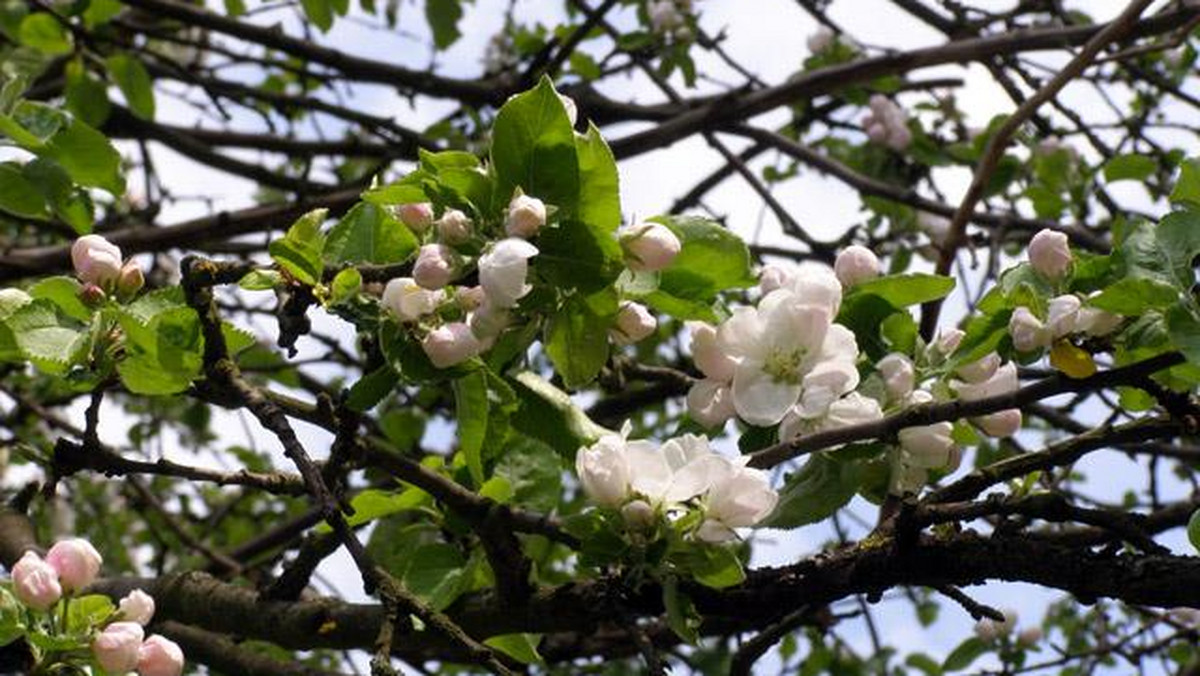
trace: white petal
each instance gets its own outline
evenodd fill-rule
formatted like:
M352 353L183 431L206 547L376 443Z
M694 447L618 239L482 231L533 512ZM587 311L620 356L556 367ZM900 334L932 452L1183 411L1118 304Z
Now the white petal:
M735 374L733 384L733 396L735 409L740 417L747 422L760 426L769 426L778 423L789 409L795 404L801 392L801 385L779 381L752 365L739 365Z

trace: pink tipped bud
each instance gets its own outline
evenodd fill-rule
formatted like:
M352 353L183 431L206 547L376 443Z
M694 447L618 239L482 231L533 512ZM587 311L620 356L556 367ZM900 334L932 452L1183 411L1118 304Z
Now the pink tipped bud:
M457 270L456 262L458 258L454 251L445 245L437 244L427 244L420 248L413 270L413 277L418 285L426 289L433 290L441 289L452 280Z
M468 242L473 234L473 225L471 219L462 211L451 209L445 212L442 218L436 222L439 239L446 244L458 245Z
M11 571L14 592L18 599L27 606L36 610L46 611L62 597L62 588L59 582L57 571L31 551L25 553L13 567Z
M145 626L151 621L155 612L155 603L152 597L141 589L135 589L119 601L119 610L123 619Z
M1058 280L1067 274L1073 259L1067 237L1064 233L1048 229L1042 229L1031 239L1029 247L1029 260L1035 271L1050 280Z
M89 283L82 286L79 292L79 298L84 304L90 307L94 307L103 303L107 297L105 291L98 285Z
M667 227L656 223L644 223L630 228L620 236L620 241L625 253L626 263L630 270L652 272L668 268L681 250L681 243L674 233Z
M1025 307L1018 307L1011 316L1008 329L1014 346L1019 352L1030 352L1046 346L1050 341L1050 336L1044 324Z
M459 322L444 325L430 332L422 342L422 348L433 364L438 368L448 368L467 360L479 354L483 347L472 331L468 324Z
M652 334L657 329L657 322L655 318L643 305L633 302L627 302L622 304L618 312L615 325L609 335L617 345L625 345L638 342Z
M99 235L87 235L77 239L72 246L71 251L72 262L78 279L85 284L93 284L103 287L109 286L116 282L122 267L122 255L120 249Z
M144 635L143 627L135 622L122 621L110 624L97 636L92 645L93 653L98 663L109 673L125 674L138 668L139 654Z
M143 287L145 283L144 275L140 266L135 261L129 260L122 268L118 277L116 284L117 293L124 298L130 298L137 294Z
M102 558L98 551L86 540L79 538L72 538L57 542L47 553L46 561L57 573L63 587L69 591L75 591L83 588L92 583L98 575L102 562Z
M541 227L546 223L547 215L546 208L543 202L539 199L522 194L519 194L512 199L509 206L505 227L506 233L510 236L528 239L536 236Z
M879 259L871 250L859 245L852 245L839 253L835 261L834 268L836 276L843 286L847 288L859 283L880 276L881 268Z
M137 671L140 676L179 676L182 672L184 664L184 655L182 649L174 642L160 635L151 635L141 646L138 652Z
M1022 415L1019 409L1008 409L976 418L972 421L988 436L998 438L1010 437L1020 430L1022 423Z
M426 201L421 203L413 203L400 205L396 210L399 220L416 233L420 234L428 230L433 221L433 212L432 205Z

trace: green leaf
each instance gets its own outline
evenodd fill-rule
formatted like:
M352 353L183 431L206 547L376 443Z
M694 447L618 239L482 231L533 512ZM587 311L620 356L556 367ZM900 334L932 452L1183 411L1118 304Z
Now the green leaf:
M64 92L67 109L77 118L95 127L102 126L107 120L111 111L111 104L108 98L106 85L88 73L78 61L72 61L66 69L67 76Z
M476 370L454 381L455 407L458 426L457 431L460 452L462 452L473 480L478 485L484 484L485 477L482 459L483 444L487 433L489 405L486 374L483 370Z
M363 280L360 272L355 268L347 268L338 272L330 284L331 294L329 303L334 305L346 302L358 294L361 289Z
M1172 276L1180 290L1189 292L1195 280L1193 262L1200 253L1200 211L1189 209L1170 213L1161 220L1156 230L1156 236L1158 251L1165 258Z
M81 235L91 233L93 217L93 202L86 191L75 187L65 169L52 159L38 158L24 165L22 173L40 192L54 213Z
M81 120L75 119L65 128L58 131L47 143L41 154L59 163L74 181L84 186L101 188L118 197L124 195L125 185L120 169L121 156L104 135Z
M359 263L388 264L402 262L410 257L418 247L416 239L410 230L392 216L388 210L374 204L364 202L356 205L329 231L324 250L325 259L333 263Z
M850 501L859 488L859 476L856 463L834 461L822 453L812 455L799 471L788 476L780 493L779 502L774 512L765 522L765 527L780 528L794 528L824 520Z
M899 308L923 303L943 298L955 288L955 281L951 277L920 273L905 274L885 276L859 283L853 287L847 296L874 295L883 299L895 307Z
M527 194L537 197L570 215L576 212L580 186L579 165L573 131L564 106L548 77L543 77L535 88L513 97L503 105L497 115L493 131L491 158L498 180L496 199L506 203L518 186Z
M680 240L682 248L670 267L660 272L658 288L645 297L647 304L660 311L682 319L700 319L710 321L716 319L711 309L712 303L722 291L751 287L756 283L749 251L742 239L716 222L704 218L691 216L667 216L654 219L666 225Z
M570 396L531 371L518 372L509 382L518 398L519 406L510 419L513 427L524 434L541 441L552 448L565 459L573 461L578 448L593 444L602 436L611 432L592 421L572 400Z
M308 19L323 32L327 32L331 28L334 18L333 6L330 0L301 0L301 5Z
M321 281L324 270L323 255L326 239L319 230L328 213L328 209L315 209L300 217L289 229L283 238L270 242L268 249L271 257L297 280L312 287Z
M67 610L67 631L71 633L83 634L94 627L98 627L100 623L116 611L116 607L107 596L96 594L90 594L84 596L73 598Z
M1193 513L1188 522L1187 529L1188 538L1194 548L1200 551L1200 508Z
M494 636L484 640L485 644L524 664L541 664L544 660L537 651L537 647L541 639L541 634L507 634Z
M416 549L402 579L408 589L420 597L436 610L443 610L454 602L465 590L466 577L463 569L466 562L458 549L448 544L435 543Z
M1200 365L1200 319L1193 308L1182 303L1173 307L1167 312L1166 319L1167 329L1172 345L1184 354L1188 361L1194 364Z
M686 552L684 560L688 570L697 582L714 589L722 589L739 584L745 580L745 573L740 560L732 548L720 545L697 544Z
M1155 279L1127 277L1116 282L1094 297L1088 300L1088 305L1111 312L1127 316L1138 316L1152 309L1164 309L1176 303L1179 299L1179 291L1173 286Z
M48 207L45 200L37 186L26 178L18 167L8 163L0 165L0 209L14 215L26 218L42 220L48 217Z
M60 56L71 53L74 47L71 34L59 19L46 12L38 12L26 16L19 26L19 40L25 46L30 47L50 56Z
M1110 183L1123 180L1144 180L1155 172L1157 168L1157 162L1150 156L1138 154L1121 154L1113 157L1104 164L1103 169L1105 180Z
M53 303L66 315L83 323L90 321L93 311L85 305L79 296L82 287L78 281L73 278L64 276L56 276L43 279L38 282L28 290L32 297L46 299Z
M462 36L458 26L463 14L460 0L425 0L425 15L433 35L435 47L439 50L443 50L454 44Z
M427 493L412 486L400 491L373 489L365 489L352 498L351 507L355 512L345 518L349 526L354 527L397 513L417 508L432 501ZM318 529L325 533L332 532L332 528L323 522Z
M1196 206L1200 206L1200 159L1187 159L1180 166L1180 174L1170 195L1170 201L1177 203L1189 203Z
M15 311L5 322L11 331L23 356L44 372L57 375L62 374L82 359L89 346L88 332L86 327L66 314L48 299L37 299Z
M246 274L238 283L239 287L247 291L269 290L274 288L281 283L282 279L281 275L275 270L255 269Z
M132 393L153 396L165 396L185 391L199 374L199 368L192 372L163 369L157 358L145 353L128 356L117 365L118 374L124 386Z
M494 477L504 477L513 491L509 502L544 513L549 513L558 506L562 487L562 461L554 449L545 443L523 436L516 436L512 442L506 446L493 471Z
M576 389L587 384L597 375L608 359L609 351L607 332L614 322L618 308L618 298L615 289L608 288L588 296L576 294L569 297L558 312L552 317L547 325L544 340L546 352L568 388Z
M351 410L361 413L368 411L376 405L392 392L398 381L395 371L389 366L385 365L365 375L350 388L346 403Z
M700 622L700 618L689 598L678 589L678 580L674 577L669 577L664 580L662 585L663 595L663 604L667 612L668 624L674 633L687 643L694 645L699 641L698 629Z
M967 668L978 658L989 651L989 646L977 637L971 637L959 644L946 658L942 666L943 671L948 672L957 671Z
M123 52L108 57L104 63L112 79L124 96L130 109L137 117L147 120L153 120L155 113L155 99L152 81L148 72L141 61Z

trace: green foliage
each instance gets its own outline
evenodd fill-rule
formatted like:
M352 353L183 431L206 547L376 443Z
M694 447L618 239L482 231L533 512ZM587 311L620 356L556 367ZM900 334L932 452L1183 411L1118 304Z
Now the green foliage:
M1113 182L1124 180L1132 180L1143 181L1154 173L1157 169L1157 164L1155 160L1147 155L1133 154L1121 154L1113 157L1104 164L1103 171L1106 181Z
M658 274L657 285L643 296L646 303L661 312L683 319L699 319L714 322L718 317L712 306L721 292L753 286L756 282L748 249L741 239L724 227L708 219L686 216L682 217L662 217L657 220L671 229L681 242L681 251L669 267Z
M779 504L764 525L775 528L794 528L820 521L827 518L850 501L858 490L861 482L861 476L858 464L851 461L840 461L823 452L811 456L798 472L788 475L780 492Z
M289 229L283 238L272 241L269 246L269 252L273 259L296 280L311 286L320 283L324 270L323 256L327 238L319 230L327 215L327 209L316 209L300 217Z
M565 458L573 461L576 451L581 447L590 445L609 431L592 422L581 409L576 406L569 396L533 372L525 371L516 374L510 382L520 404L511 419L515 429L546 444Z
M113 81L123 94L130 109L135 115L143 119L152 120L155 115L155 101L152 81L148 72L142 62L129 54L122 52L108 57L104 63Z
M599 372L608 358L609 348L607 340L603 338L612 325L618 310L618 299L615 290L610 288L587 296L576 294L567 298L562 307L548 322L544 338L546 352L568 388L575 389L588 384Z
M330 229L323 251L324 259L332 264L362 263L386 264L403 262L413 255L418 247L417 241L411 232L385 209L369 202L363 202L356 205Z

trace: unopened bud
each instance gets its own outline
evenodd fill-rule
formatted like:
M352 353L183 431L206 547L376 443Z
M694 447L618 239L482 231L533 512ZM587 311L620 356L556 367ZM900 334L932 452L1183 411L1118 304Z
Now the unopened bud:
M117 280L116 288L119 296L126 299L132 298L135 295L142 289L145 283L145 279L141 268L135 261L129 260L122 268Z

